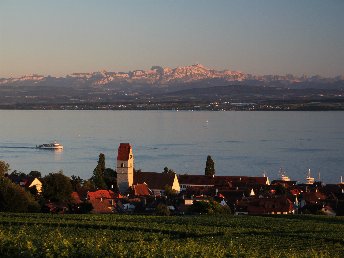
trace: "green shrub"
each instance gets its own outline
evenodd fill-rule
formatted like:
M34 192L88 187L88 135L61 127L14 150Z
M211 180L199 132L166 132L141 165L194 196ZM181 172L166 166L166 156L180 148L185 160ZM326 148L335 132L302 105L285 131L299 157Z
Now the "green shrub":
M209 200L211 201L195 201L192 206L191 204L190 211L194 213L207 214L222 214L231 213L230 208L227 206L223 206L217 202L215 201Z
M155 210L156 215L163 216L168 216L170 215L170 211L167 205L161 203L159 204L158 204Z

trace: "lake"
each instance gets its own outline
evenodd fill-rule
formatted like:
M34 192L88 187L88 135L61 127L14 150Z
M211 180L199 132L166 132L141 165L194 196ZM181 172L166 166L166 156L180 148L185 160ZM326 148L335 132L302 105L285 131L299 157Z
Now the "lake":
M182 174L203 174L207 155L211 155L214 161L217 175L237 175L260 176L264 172L272 179L277 179L279 169L283 168L291 179L304 182L308 169L312 170L312 175L317 178L320 172L321 180L327 183L337 183L344 174L344 112L240 112L144 111L36 111L0 110L1 125L0 130L0 159L9 163L12 169L27 173L33 170L38 170L44 175L48 173L63 170L66 175L78 175L85 179L89 178L97 164L99 152L105 154L107 167L115 168L117 150L120 142L129 142L133 148L136 170L161 172L165 166ZM55 139L65 147L62 152L36 149L36 145L50 142Z

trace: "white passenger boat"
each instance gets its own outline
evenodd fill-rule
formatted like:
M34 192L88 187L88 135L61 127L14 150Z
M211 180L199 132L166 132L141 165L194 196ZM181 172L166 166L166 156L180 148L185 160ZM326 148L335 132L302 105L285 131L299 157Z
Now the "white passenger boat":
M284 172L282 168L280 168L279 175L280 173L281 181L290 181L290 178L287 176L285 170Z
M54 142L46 144L44 144L36 146L36 148L43 149L58 150L62 150L63 148L63 146L55 141Z
M311 177L311 171L309 168L308 173L306 179L306 184L311 185L315 182L315 178L313 177Z

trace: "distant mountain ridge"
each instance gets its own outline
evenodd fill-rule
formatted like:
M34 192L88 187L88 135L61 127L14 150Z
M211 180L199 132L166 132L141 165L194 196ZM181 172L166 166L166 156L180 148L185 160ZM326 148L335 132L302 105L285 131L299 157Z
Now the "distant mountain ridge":
M6 78L0 79L0 109L109 109L120 110L124 109L133 110L176 110L180 109L189 110L338 110L344 110L344 80L342 76L331 78L326 78L318 76L304 76L298 77L291 75L252 75L237 71L210 69L200 64L171 68L166 68L155 66L148 70L136 70L128 72L108 72L74 73L61 77L35 75L23 76L19 78Z
M298 77L290 74L286 75L253 75L244 73L239 71L223 70L220 71L208 68L200 64L178 67L174 68L164 68L160 66L154 66L149 70L136 70L128 72L107 72L107 71L87 73L73 73L63 77L59 77L36 75L29 75L16 78L0 78L0 85L15 86L45 85L64 86L87 86L100 87L105 85L109 86L114 85L129 85L166 86L185 84L199 82L213 81L221 85L235 83L250 85L259 85L268 86L273 83L276 86L284 86L297 85L306 88L315 86L318 88L327 85L326 87L343 87L344 76L340 76L329 78L318 76L313 76L309 77L305 76Z

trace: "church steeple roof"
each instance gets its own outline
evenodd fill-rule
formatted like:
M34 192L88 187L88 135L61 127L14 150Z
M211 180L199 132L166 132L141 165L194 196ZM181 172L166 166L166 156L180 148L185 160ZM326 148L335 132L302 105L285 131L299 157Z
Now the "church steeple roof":
M118 153L117 160L129 160L130 158L130 151L132 147L131 146L129 143L120 143L120 145L118 149Z

